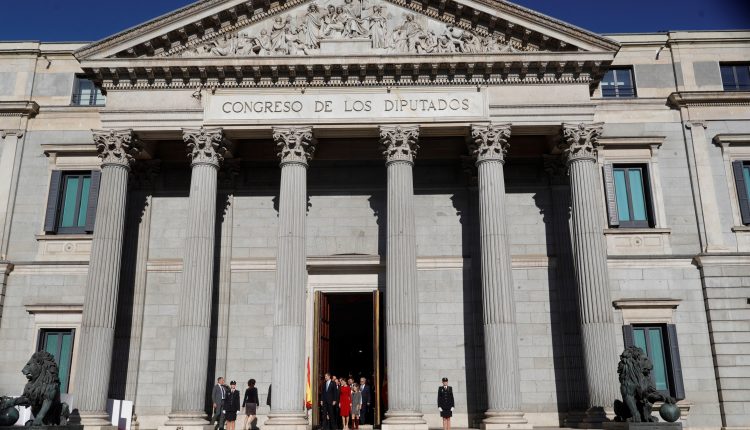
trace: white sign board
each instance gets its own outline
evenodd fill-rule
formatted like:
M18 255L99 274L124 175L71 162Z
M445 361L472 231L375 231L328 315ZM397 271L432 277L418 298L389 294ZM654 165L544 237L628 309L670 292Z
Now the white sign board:
M293 94L262 94L212 95L205 104L204 122L227 123L237 122L245 123L314 122L344 122L348 121L367 122L407 121L412 120L422 122L480 120L486 118L488 108L484 92L479 92L474 89L444 91L440 92L395 89L390 92L346 93L347 89L342 89L341 93Z

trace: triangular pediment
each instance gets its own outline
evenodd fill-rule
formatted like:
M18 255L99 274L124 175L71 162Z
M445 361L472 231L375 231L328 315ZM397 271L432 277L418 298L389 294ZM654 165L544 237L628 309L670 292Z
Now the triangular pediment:
M615 52L619 47L616 42L508 2L495 0L307 0L276 2L267 0L205 0L186 7L83 48L75 54L80 60L172 58L266 57L334 55L372 55L483 54L550 52Z

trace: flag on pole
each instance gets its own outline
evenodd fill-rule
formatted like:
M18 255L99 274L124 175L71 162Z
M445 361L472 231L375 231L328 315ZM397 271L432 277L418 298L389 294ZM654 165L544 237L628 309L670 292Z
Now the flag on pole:
M312 399L311 380L310 359L308 356L307 359L306 384L305 395L305 405L307 409L312 409Z

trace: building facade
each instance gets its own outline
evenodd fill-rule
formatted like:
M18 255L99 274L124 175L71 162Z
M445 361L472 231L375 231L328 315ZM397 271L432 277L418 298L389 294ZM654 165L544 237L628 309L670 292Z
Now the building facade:
M34 350L48 349L59 361L63 391L88 428L108 427L107 398L134 401L134 423L144 429L206 428L215 377L258 381L260 426L302 429L318 423L317 390L323 372L367 378L374 389L370 422L387 429L424 429L441 425L434 395L442 377L448 377L456 395L454 426L483 428L596 427L612 416L612 401L618 397L617 364L624 345L642 346L653 362L656 389L679 400L683 424L690 429L750 429L750 65L750 31L678 32L600 36L505 1L334 0L270 2L205 0L95 43L0 42L0 394L19 394L25 379L19 371Z

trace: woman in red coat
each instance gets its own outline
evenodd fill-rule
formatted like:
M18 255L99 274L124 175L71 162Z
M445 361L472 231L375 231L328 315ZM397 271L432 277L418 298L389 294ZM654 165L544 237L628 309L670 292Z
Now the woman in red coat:
M348 384L342 381L342 385L340 389L340 399L339 403L340 407L340 414L342 418L344 430L349 428L349 421L351 410L351 390Z

